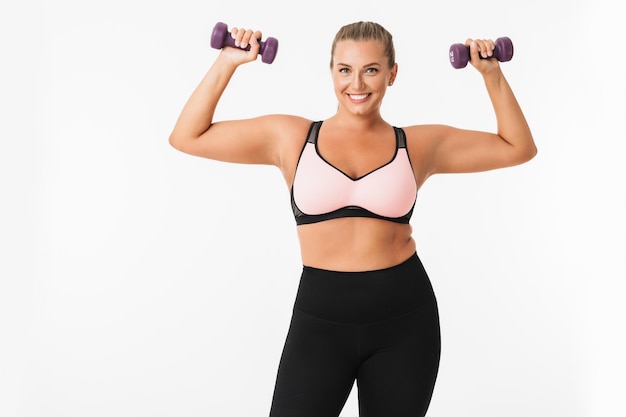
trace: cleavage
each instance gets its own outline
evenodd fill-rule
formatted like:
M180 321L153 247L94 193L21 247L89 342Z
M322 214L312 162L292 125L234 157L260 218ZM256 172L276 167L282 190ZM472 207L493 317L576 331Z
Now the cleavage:
M356 181L384 167L393 161L397 152L397 146L394 135L393 143L387 138L355 140L327 139L323 139L320 144L319 135L316 145L316 152L325 162L351 179Z

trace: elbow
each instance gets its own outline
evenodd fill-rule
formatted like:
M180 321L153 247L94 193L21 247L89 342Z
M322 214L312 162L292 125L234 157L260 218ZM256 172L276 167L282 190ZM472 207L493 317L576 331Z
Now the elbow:
M525 163L531 160L536 156L538 151L532 135L529 133L512 142L501 135L500 138L510 145L509 148L510 152L508 153L511 165L517 165Z
M537 155L538 151L536 145L532 143L527 147L526 147L522 150L519 151L516 156L516 165L522 164L530 161L531 160Z
M177 142L176 137L172 134L169 135L168 141L171 147L177 148Z
M526 158L527 158L526 162L530 161L531 160L537 155L538 151L537 147L531 135L529 145L525 153Z
M183 142L177 134L172 133L169 137L168 141L170 145L171 146L176 149L180 151L182 151L182 142Z

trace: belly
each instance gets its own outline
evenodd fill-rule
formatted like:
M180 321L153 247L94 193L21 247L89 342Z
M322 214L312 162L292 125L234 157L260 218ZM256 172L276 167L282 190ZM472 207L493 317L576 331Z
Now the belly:
M298 235L300 243L303 265L337 271L366 271L387 268L401 263L410 257L415 251L415 243L411 236L413 231L410 225L369 218L340 218L322 222L298 226Z

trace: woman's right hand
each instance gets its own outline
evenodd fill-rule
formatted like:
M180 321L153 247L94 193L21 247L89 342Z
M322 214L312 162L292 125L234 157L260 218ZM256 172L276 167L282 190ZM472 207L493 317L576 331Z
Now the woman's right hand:
M249 29L233 27L230 32L229 36L233 38L237 47L230 47L226 46L221 49L220 55L227 58L232 64L239 65L249 62L255 61L258 57L260 46L259 40L262 39L262 32ZM245 48L250 44L250 50L246 52Z

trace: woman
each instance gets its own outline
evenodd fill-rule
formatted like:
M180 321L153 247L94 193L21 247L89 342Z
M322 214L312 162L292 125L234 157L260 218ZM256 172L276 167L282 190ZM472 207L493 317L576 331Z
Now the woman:
M427 275L417 255L410 223L418 188L433 174L483 171L525 163L537 153L528 124L496 60L489 58L495 46L491 40L467 40L472 64L482 75L497 118L497 133L464 130L442 125L392 126L381 117L380 107L387 88L393 84L398 72L391 34L374 22L359 22L341 27L332 45L330 66L338 107L336 114L323 122L290 115L266 115L247 120L213 121L214 110L238 66L256 60L262 32L233 28L231 33L238 47L252 46L250 51L225 46L186 104L169 138L173 147L189 154L227 162L276 165L290 188L300 245L303 268L292 319L280 363L270 415L274 417L338 416L356 380L361 417L423 416L427 411L437 375L440 351L440 334L436 300ZM305 97L311 93L305 87L298 93Z

